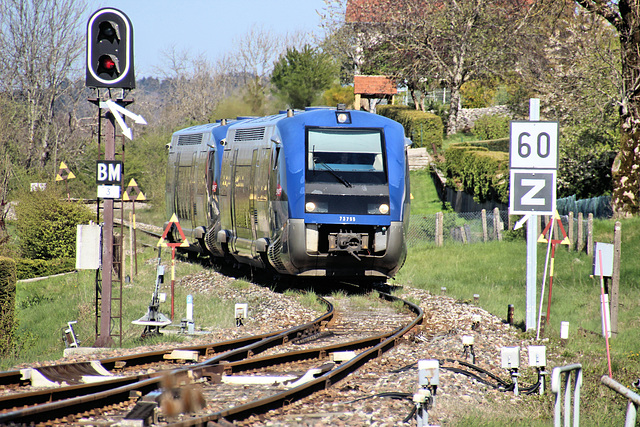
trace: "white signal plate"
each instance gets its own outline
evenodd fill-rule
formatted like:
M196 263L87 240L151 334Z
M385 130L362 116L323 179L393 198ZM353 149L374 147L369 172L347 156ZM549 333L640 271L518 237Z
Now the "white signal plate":
M116 185L97 185L97 197L103 199L120 199L121 195L121 187Z

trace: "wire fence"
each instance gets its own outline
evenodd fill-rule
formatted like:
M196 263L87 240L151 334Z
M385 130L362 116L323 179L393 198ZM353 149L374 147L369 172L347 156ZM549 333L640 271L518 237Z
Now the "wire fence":
M474 212L461 213L449 212L441 212L430 215L411 215L407 235L407 242L409 247L425 243L432 243L438 246L449 244L471 244L487 242L495 240L502 240L506 237L515 238L526 236L526 226L514 231L515 222L521 217L509 216L506 210L497 209ZM553 221L552 240L569 242L569 250L585 251L590 254L593 249L593 214L585 216L581 213L575 214L570 212L566 215L559 215L560 221ZM532 220L538 221L538 234L548 238L551 227L551 216L531 216Z

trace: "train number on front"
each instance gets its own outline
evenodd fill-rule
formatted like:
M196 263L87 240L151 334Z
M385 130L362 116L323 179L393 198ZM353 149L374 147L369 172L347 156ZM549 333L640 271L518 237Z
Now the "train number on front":
M356 218L352 216L340 216L340 222L355 222L356 220Z

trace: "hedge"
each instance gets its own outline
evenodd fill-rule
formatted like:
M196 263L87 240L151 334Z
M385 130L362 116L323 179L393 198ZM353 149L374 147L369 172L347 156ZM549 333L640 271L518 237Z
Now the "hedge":
M447 177L457 183L462 189L471 194L477 202L496 201L501 203L508 204L509 177L508 171L509 163L509 153L490 151L486 148L475 146L465 143L457 143L450 146L445 152L446 160L444 170Z
M443 135L444 127L441 118L435 114L418 111L407 106L391 105L380 105L376 107L377 113L401 123L404 127L405 131L407 137L411 138L415 147L432 147L436 150L442 148Z
M0 332L0 355L5 355L13 348L15 332L17 325L15 317L16 276L16 263L10 258L0 257Z
M17 279L20 280L48 276L73 271L75 270L75 258L64 258L47 260L37 259L18 258L16 261L16 271Z

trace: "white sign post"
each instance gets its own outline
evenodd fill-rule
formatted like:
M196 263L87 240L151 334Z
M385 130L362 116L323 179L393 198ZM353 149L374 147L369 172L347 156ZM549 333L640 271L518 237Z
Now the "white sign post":
M537 236L537 215L551 215L555 214L556 198L556 179L558 159L558 122L539 122L539 99L530 99L530 121L511 121L510 126L510 196L509 215L527 215L527 267L526 290L526 330L536 329Z

